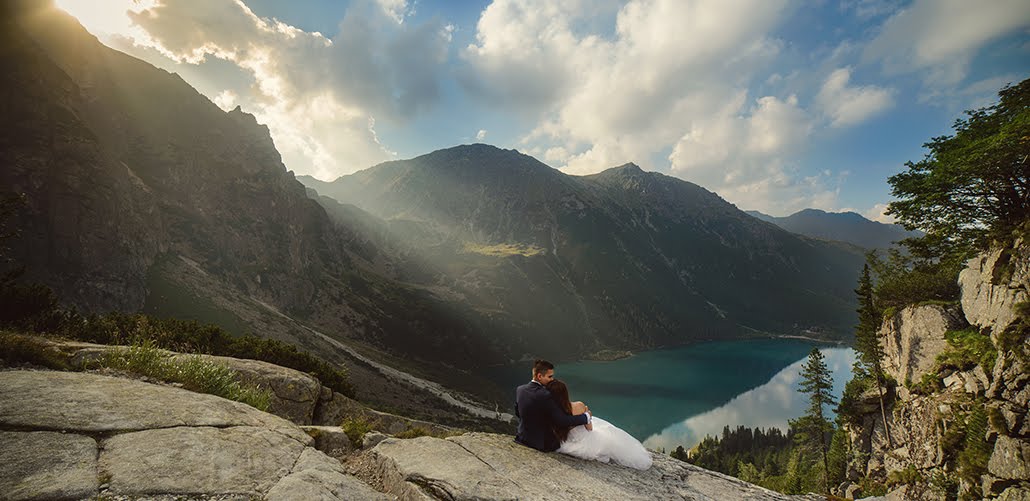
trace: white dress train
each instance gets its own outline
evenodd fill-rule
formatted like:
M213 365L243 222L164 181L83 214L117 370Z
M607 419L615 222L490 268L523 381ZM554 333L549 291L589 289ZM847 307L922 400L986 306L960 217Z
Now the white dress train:
M641 470L647 470L652 464L651 455L640 442L621 429L602 419L594 416L592 422L593 430L589 431L582 425L571 428L567 439L563 442L557 452L584 459L600 461L606 463L610 461L621 465Z

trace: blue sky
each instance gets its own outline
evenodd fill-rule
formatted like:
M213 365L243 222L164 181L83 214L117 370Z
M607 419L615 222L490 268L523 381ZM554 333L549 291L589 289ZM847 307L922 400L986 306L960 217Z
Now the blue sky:
M1030 2L1023 0L918 0L910 2L855 0L792 2L785 0L486 0L482 1L390 0L57 0L104 43L176 73L225 110L239 105L267 125L288 169L328 180L393 158L407 158L457 144L484 142L525 152L569 174L589 174L628 162L703 185L743 208L783 216L805 207L855 211L877 219L890 198L886 178L923 155L922 143L947 132L963 110L990 104L1002 86L1030 77Z

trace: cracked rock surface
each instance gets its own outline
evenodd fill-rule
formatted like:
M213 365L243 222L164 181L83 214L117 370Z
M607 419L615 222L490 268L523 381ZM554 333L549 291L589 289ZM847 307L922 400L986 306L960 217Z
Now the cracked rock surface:
M679 499L690 500L781 500L806 498L781 494L653 452L654 465L648 470L640 471L594 461L586 461L554 453L542 453L514 443L511 436L483 433L471 433L445 439L422 437L410 440L387 439L370 451L377 473L381 475L386 492L405 500L505 500L524 499L557 500L609 499L630 500ZM809 499L824 499L812 495Z
M4 499L86 499L98 496L158 499L171 495L202 499L384 499L383 495L355 478L344 473L340 462L311 447L312 439L295 424L240 403L177 388L94 374L18 370L0 372L0 490Z

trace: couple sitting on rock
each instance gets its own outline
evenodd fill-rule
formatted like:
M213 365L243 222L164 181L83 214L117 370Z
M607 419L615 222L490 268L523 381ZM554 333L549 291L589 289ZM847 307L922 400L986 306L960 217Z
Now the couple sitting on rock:
M516 388L516 416L520 419L515 441L543 452L555 451L584 459L615 463L642 470L649 468L652 462L650 454L638 441L621 429L591 414L588 407L582 402L571 402L567 386L561 381L554 378L554 365L544 360L535 360L532 371L532 381Z

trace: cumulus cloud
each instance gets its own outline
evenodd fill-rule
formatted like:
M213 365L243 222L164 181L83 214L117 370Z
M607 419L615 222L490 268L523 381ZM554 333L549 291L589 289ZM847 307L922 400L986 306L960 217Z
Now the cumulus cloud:
M988 2L972 2L964 0L917 0L910 7L891 16L884 24L879 34L866 48L863 56L866 61L880 61L888 74L919 72L925 74L925 81L929 87L948 87L958 84L966 77L973 55L986 44L1004 35L1030 26L1030 4L1024 0L996 0Z
M748 95L753 80L766 80L765 72L780 53L783 42L769 35L790 12L786 1L739 0L720 2L693 0L629 0L614 12L614 31L584 29L587 17L610 6L605 0L554 2L527 0L495 0L483 13L477 26L476 41L461 54L471 73L464 75L466 86L499 104L537 112L538 126L519 140L522 148L543 155L544 160L570 174L589 174L630 161L650 169L671 169L671 173L714 190L731 201L757 208L781 207L781 202L803 207L819 198L835 197L835 190L821 185L833 179L800 177L787 159L812 133L813 121L795 95ZM654 158L661 151L669 152L667 165ZM814 183L817 191L805 195Z
M832 127L844 127L860 123L890 108L893 104L893 95L891 90L871 85L867 86L848 86L850 75L850 68L839 68L831 73L823 85L816 98L818 105L831 121Z
M267 125L289 169L327 179L366 167L394 156L379 140L375 131L376 118L401 123L438 101L440 80L453 28L435 20L413 26L402 22L412 9L405 0L360 0L353 3L340 23L338 35L330 39L317 32L308 32L274 19L261 18L239 0L178 0L135 5L127 14L133 24L131 31L119 33L140 47L156 50L168 59L182 64L200 64L211 58L229 62L250 75L250 87L230 87L212 98L222 108L239 105Z
M487 130L480 129L477 133L475 137L477 141L481 141L485 139L487 135Z

